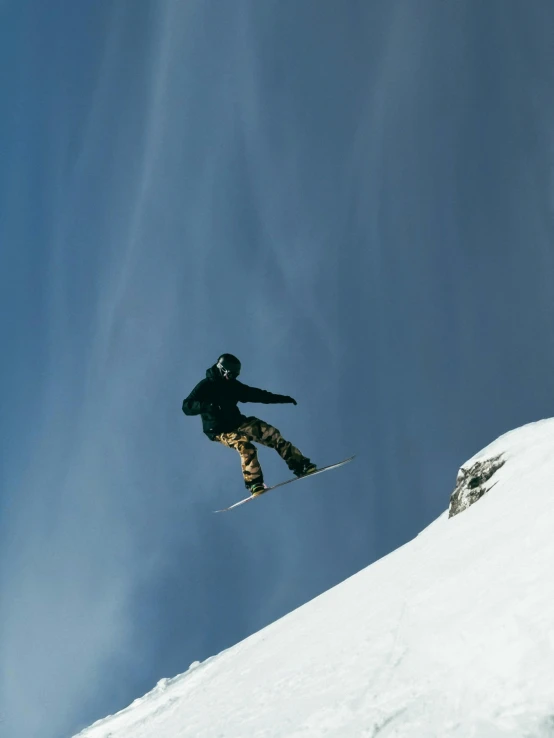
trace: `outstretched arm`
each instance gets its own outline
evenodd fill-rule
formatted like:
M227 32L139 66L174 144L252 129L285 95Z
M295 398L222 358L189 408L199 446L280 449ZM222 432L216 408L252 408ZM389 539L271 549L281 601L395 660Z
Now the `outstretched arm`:
M297 403L293 398L289 396L272 393L268 391L256 388L240 383L240 387L239 402L251 402L267 404L281 404L290 403L296 405Z

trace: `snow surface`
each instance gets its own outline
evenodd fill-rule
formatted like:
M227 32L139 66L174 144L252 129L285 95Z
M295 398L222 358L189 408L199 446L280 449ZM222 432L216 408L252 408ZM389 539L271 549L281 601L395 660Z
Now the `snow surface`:
M554 729L554 419L538 422L504 435L463 466L503 453L506 463L495 474L488 493L467 510L449 520L446 512L412 541L302 607L240 643L175 678L161 681L154 690L116 715L100 721L78 735L82 738L355 738L553 738Z

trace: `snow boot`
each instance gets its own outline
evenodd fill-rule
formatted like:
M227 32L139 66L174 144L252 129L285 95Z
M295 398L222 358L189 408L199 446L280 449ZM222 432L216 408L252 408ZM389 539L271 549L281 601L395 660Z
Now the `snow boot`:
M312 462L307 459L304 462L293 470L295 476L299 478L311 474L317 470L317 466Z
M248 488L252 496L253 495L254 496L259 494L265 490L265 486L263 482L254 482L249 485Z

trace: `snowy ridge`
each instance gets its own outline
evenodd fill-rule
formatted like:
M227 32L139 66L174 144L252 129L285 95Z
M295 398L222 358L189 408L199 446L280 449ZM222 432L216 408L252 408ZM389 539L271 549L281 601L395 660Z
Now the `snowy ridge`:
M506 434L464 464L468 469L474 462L502 455L505 464L494 473L494 485L479 501L455 517L442 516L410 542L314 600L228 650L170 680L162 680L154 690L115 716L105 718L78 735L82 738L319 738L553 738L554 730L554 420L544 420Z

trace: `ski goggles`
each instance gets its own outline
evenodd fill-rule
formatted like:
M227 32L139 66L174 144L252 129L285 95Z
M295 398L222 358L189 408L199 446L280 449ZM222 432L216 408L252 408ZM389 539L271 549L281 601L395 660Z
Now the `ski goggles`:
M227 368L222 364L218 362L217 366L220 372L225 379L235 379L239 376L239 371Z

